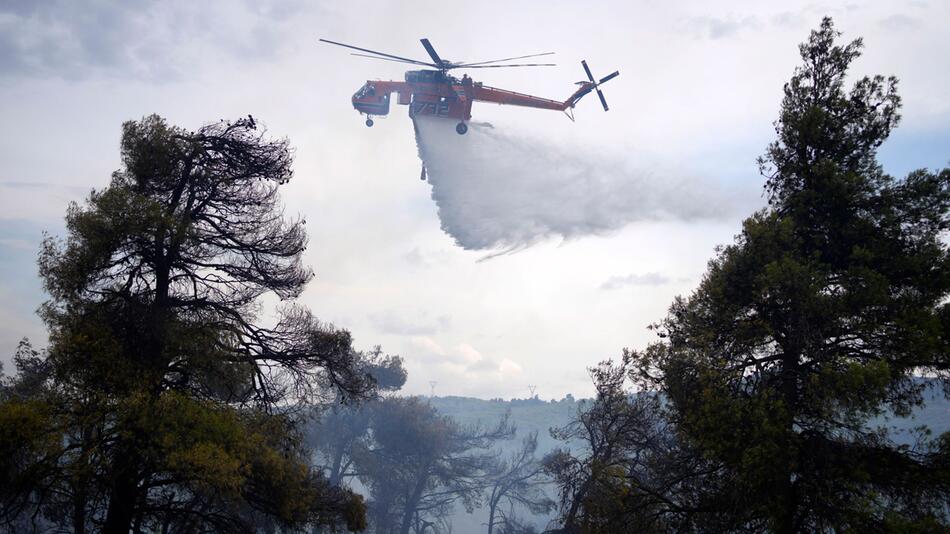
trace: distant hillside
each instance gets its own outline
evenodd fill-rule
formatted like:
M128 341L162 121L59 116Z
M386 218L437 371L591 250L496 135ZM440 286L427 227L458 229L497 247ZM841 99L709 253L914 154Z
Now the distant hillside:
M556 447L566 445L552 439L548 430L553 427L559 427L568 423L582 405L590 400L575 400L569 397L560 401L543 401L536 399L488 400L465 397L448 396L431 398L428 402L440 412L466 424L480 423L487 426L503 417L506 412L510 412L511 421L517 428L517 435L514 440L501 445L506 449L516 447L522 436L537 429L539 435L539 456ZM896 441L900 443L908 443L910 430L921 425L927 425L936 435L950 430L950 404L937 383L933 382L925 394L925 405L917 410L909 418L883 417L872 420L871 426L889 426Z
M506 413L510 413L510 421L516 426L517 432L513 439L499 443L497 447L501 454L507 454L517 449L523 436L533 431L538 431L538 458L542 457L556 447L570 447L551 438L549 429L566 425L589 400L576 400L569 396L559 401L544 401L536 399L488 400L466 397L446 396L426 399L441 413L451 417L463 424L480 424L487 427L498 422ZM950 430L950 401L945 399L940 388L929 388L926 397L926 404L909 418L881 418L872 422L872 426L890 425L895 440L900 443L908 443L912 441L911 429L923 425L929 426L935 435ZM452 518L452 534L476 534L485 532L486 509L476 509L470 515L459 506ZM546 517L534 517L534 525L542 532L554 515ZM550 497L555 498L553 485L548 492ZM354 487L359 488L359 484L355 482Z
M510 412L511 421L517 428L517 434L514 439L500 444L499 448L505 453L516 449L523 436L532 431L538 431L538 456L542 457L556 447L567 447L564 443L552 439L548 429L565 425L576 415L579 408L590 400L576 400L569 398L559 401L543 401L535 399L487 400L464 397L447 396L428 399L432 406L442 413L452 417L464 424L479 423L486 426L498 421L506 412ZM910 444L913 440L910 430L925 424L936 435L950 430L950 404L938 386L929 388L925 396L926 404L909 418L883 417L872 421L872 426L890 425L895 442ZM462 509L458 509L453 519L453 534L474 534L484 532L485 510L475 510L473 514L468 514ZM535 525L542 531L552 517L536 517ZM555 498L553 486L549 491L549 496Z
M557 446L565 446L550 437L549 428L564 426L577 414L578 409L584 402L569 398L565 400L549 402L534 399L490 400L462 397L449 396L447 397L434 397L428 400L440 413L451 417L463 424L480 424L487 426L497 422L504 416L506 412L510 412L510 421L518 428L515 438L501 444L504 451L514 449L519 445L522 437L533 431L538 431L538 454L542 456Z
M451 417L463 424L480 424L487 427L500 420L506 413L510 413L510 420L516 427L516 434L513 439L499 443L497 448L504 454L508 454L517 449L520 444L522 437L533 431L538 431L538 458L542 457L556 447L564 447L564 443L554 440L550 435L549 429L566 425L577 413L578 409L585 401L576 401L571 397L558 401L547 402L536 399L488 400L464 397L430 397L429 402L441 413ZM484 524L487 519L487 509L477 509L470 515L462 508L458 506L452 520L453 534L471 534L482 533L486 530ZM534 523L540 532L554 516L534 516ZM548 491L549 497L556 498L553 486Z

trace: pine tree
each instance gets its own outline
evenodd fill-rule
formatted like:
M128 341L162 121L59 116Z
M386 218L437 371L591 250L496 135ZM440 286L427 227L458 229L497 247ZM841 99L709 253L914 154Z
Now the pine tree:
M311 469L288 407L329 396L362 397L372 392L373 382L359 367L349 334L322 324L294 301L313 274L300 263L306 243L303 221L284 218L277 189L291 178L291 154L286 140L267 140L251 117L231 123L215 123L190 133L153 116L124 124L121 146L123 167L105 189L93 192L84 206L71 205L66 218L68 235L64 241L47 237L40 258L40 271L50 298L41 311L50 333L50 346L44 354L24 348L19 380L8 385L0 402L0 456L17 460L3 469L0 518L13 522L27 515L79 533L89 529L125 534L133 529L169 532L224 531L246 532L263 523L295 528L309 524L347 524L354 529L366 524L360 497L329 486L321 475ZM261 298L270 293L283 301L275 323L261 317Z
M721 249L695 293L676 300L659 329L665 341L639 354L639 366L669 398L670 414L684 441L719 469L709 477L731 481L727 487L715 485L719 502L741 503L741 507L696 512L728 516L729 529L782 532L831 531L948 527L946 503L950 500L950 433L934 438L925 433L903 437L891 435L876 417L908 414L923 402L925 388L947 383L950 372L950 254L943 238L950 222L950 170L918 170L899 180L883 172L875 153L900 120L896 78L860 77L846 93L845 84L850 64L860 56L861 39L842 45L829 18L799 48L803 62L787 85L776 127L777 138L759 161L770 206L747 219L735 243Z

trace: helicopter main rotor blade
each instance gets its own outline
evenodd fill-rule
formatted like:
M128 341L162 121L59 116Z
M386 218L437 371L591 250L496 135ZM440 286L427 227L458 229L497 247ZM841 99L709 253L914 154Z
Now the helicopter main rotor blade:
M373 54L384 57L424 66L430 66L440 68L440 65L434 65L432 64L380 52L341 43L320 38L319 41L339 46Z
M419 63L414 61L409 61L398 59L394 59L365 54L351 53L351 55L356 56L374 59L401 63L406 64L419 65ZM425 64L423 65L429 66L429 64Z
M422 38L420 41L438 68L443 68L447 66L445 61L440 58L431 44L427 38Z
M556 64L513 64L511 65L476 65L468 66L464 65L460 66L453 66L452 68L466 69L485 68L495 68L518 67L528 67L551 66L556 66Z
M495 63L520 59L550 55L554 54L554 52L546 52L544 53L534 54L494 60L465 63L457 65L457 67L462 67L480 65Z

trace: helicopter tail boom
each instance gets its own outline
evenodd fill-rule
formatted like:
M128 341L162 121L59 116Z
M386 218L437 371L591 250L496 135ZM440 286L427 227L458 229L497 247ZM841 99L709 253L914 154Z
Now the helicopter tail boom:
M474 93L474 100L494 103L563 111L572 117L571 111L583 97L592 92L596 92L605 111L609 110L605 97L600 89L601 85L620 75L618 70L598 80L594 78L586 62L582 61L582 65L589 80L578 82L579 88L566 100L562 102L523 94L501 89L475 84Z

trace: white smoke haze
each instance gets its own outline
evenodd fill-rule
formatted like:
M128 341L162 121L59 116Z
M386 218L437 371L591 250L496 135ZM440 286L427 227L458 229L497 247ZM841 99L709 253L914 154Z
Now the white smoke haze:
M442 229L455 239L458 245L467 250L515 251L549 238L573 239L589 235L609 234L633 222L673 220L687 221L723 219L735 214L738 206L722 188L696 177L637 166L636 162L617 154L596 154L591 151L508 134L487 124L470 122L467 135L457 135L454 121L428 117L416 117L415 124L417 143L438 209Z

